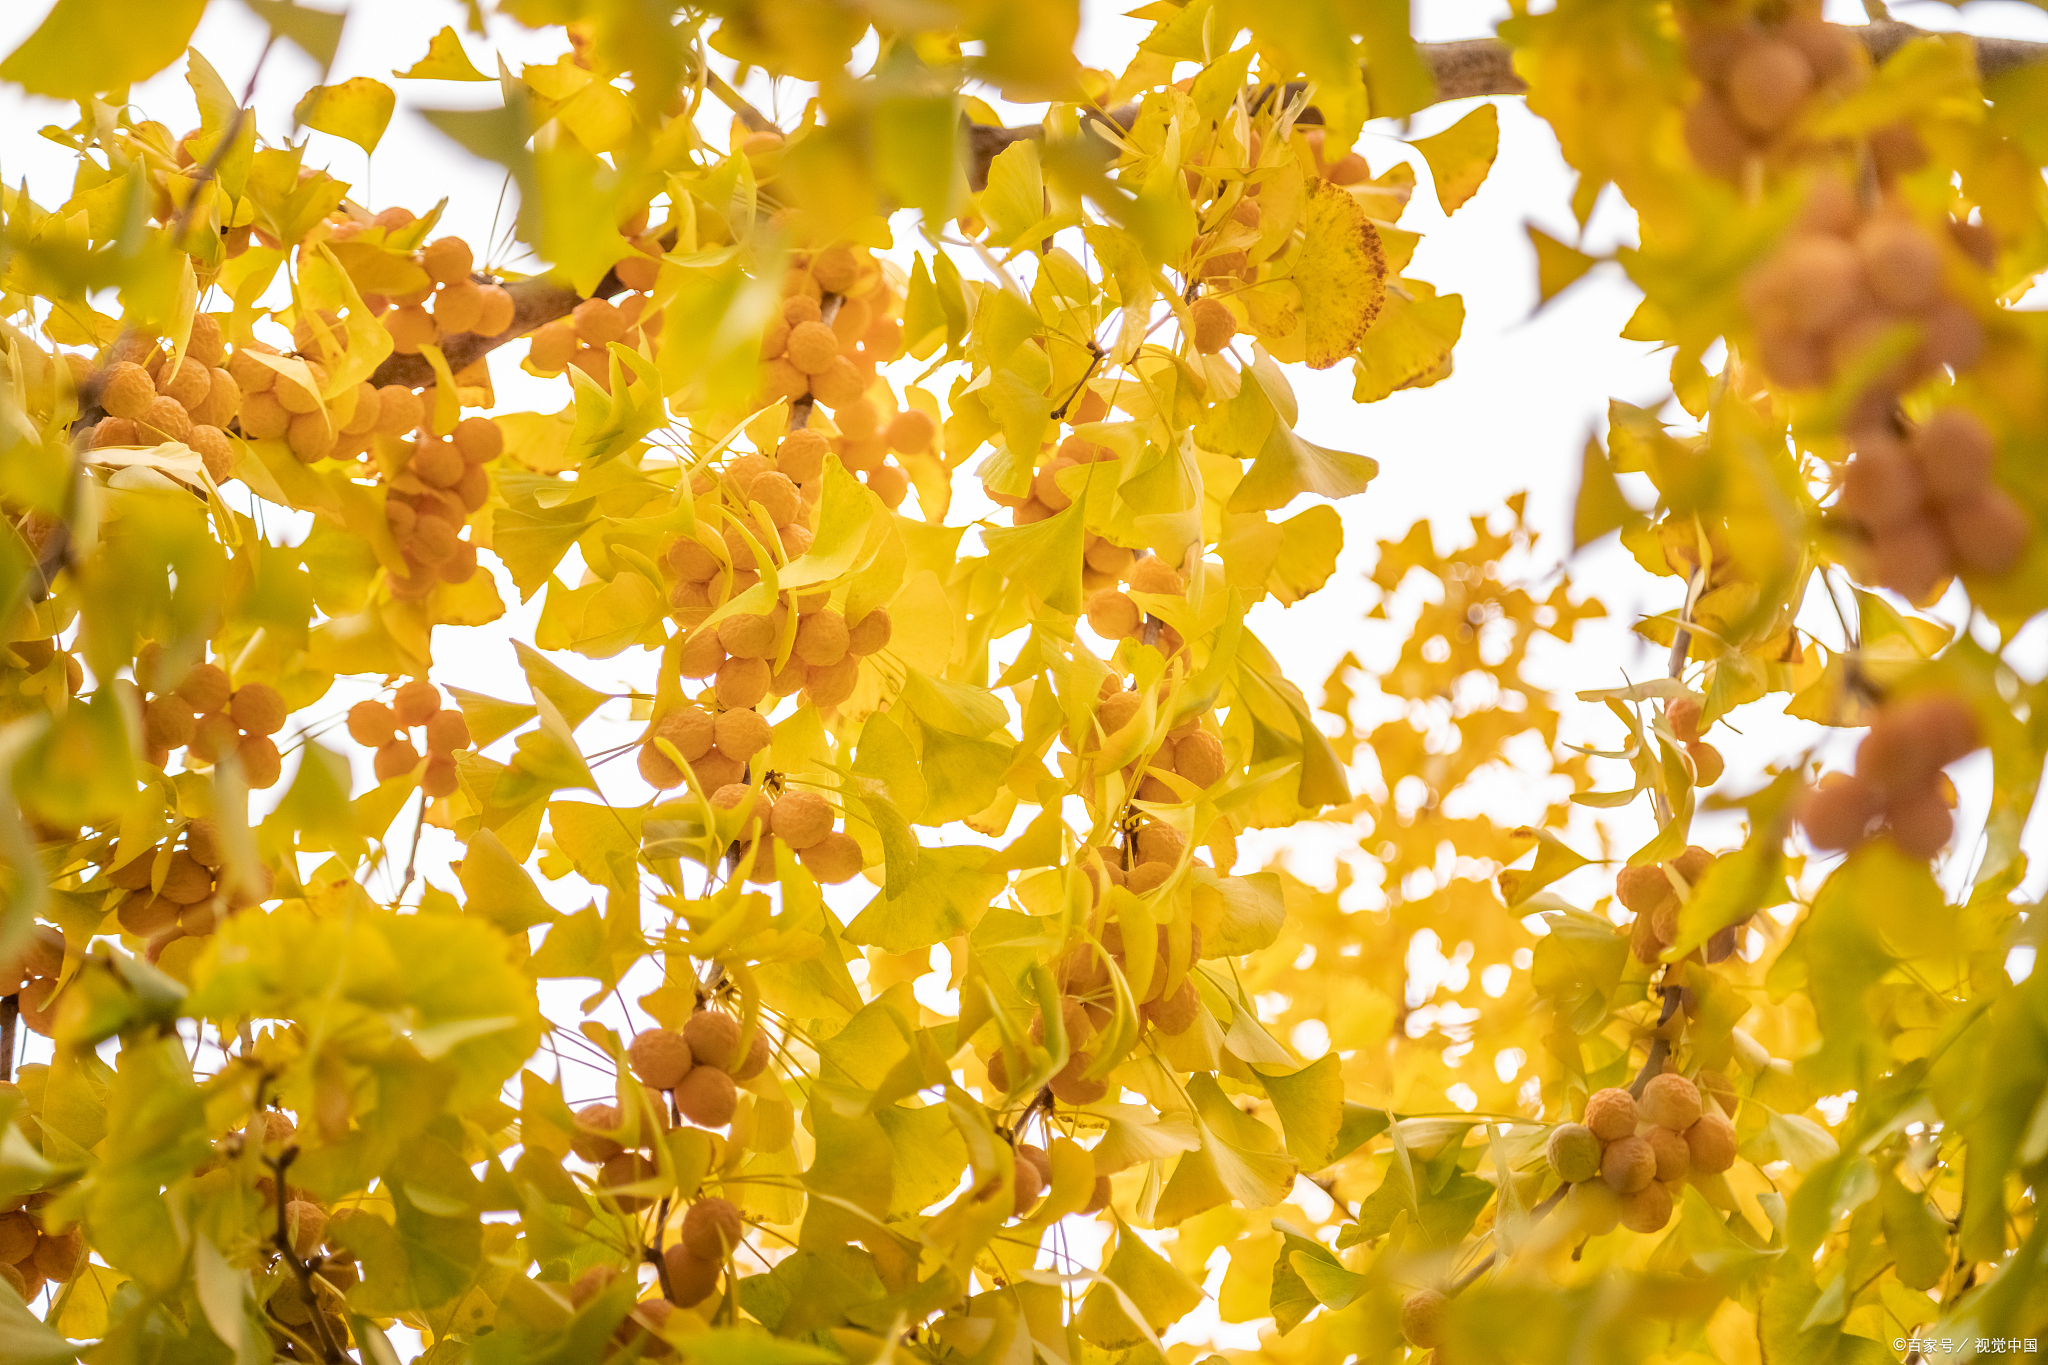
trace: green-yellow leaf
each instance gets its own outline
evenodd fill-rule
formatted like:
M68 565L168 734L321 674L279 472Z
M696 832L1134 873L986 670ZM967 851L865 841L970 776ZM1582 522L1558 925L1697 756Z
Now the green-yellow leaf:
M1105 1348L1134 1345L1153 1338L1194 1308L1204 1297L1199 1287L1128 1228L1119 1226L1115 1249L1102 1269L1105 1282L1090 1287L1076 1322L1082 1337Z

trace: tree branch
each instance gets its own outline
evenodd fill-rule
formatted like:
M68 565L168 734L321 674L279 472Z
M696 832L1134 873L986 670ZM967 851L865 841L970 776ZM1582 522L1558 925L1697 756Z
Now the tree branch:
M1514 69L1512 49L1499 39L1488 38L1416 45L1436 82L1436 102L1482 96L1523 94L1527 86ZM502 333L488 337L467 333L450 335L439 342L452 372L459 372L492 351L546 323L568 315L584 297L556 279L539 277L505 285L514 300L514 323ZM975 191L985 188L990 164L1001 151L1020 140L1043 138L1042 126L999 127L971 124L965 128L968 182ZM1974 38L1980 75L1987 80L2028 64L2048 60L2048 44L2007 38ZM1909 24L1885 21L1842 27L1864 45L1876 61L1883 61L1911 39L1929 34ZM392 355L371 376L372 384L400 384L417 389L434 383L434 372L423 355ZM775 126L715 73L706 72L706 89L758 132ZM1126 129L1136 118L1137 105L1126 105L1098 117ZM615 274L608 274L589 297L610 298L625 290ZM1320 115L1311 107L1304 121L1320 123ZM1306 88L1299 82L1283 87L1288 94Z
M1653 1038L1650 1050L1641 1069L1629 1087L1632 1097L1639 1099L1651 1079L1662 1073L1670 1051L1670 1040L1664 1034L1682 1001L1683 989L1676 985L1661 986L1662 1004L1658 1025L1658 1036Z

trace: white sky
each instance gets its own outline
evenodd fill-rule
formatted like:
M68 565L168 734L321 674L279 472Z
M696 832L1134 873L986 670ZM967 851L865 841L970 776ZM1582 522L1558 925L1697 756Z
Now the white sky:
M1655 404L1668 392L1665 359L1617 336L1638 297L1614 267L1600 267L1535 317L1535 274L1525 221L1568 241L1575 234L1568 203L1572 182L1546 127L1511 97L1501 100L1502 153L1485 187L1448 222L1436 208L1425 167L1384 122L1369 125L1359 147L1379 173L1399 158L1414 162L1421 184L1402 225L1426 234L1408 274L1465 297L1467 319L1451 379L1365 408L1351 404L1349 367L1295 375L1305 437L1375 457L1382 471L1368 493L1341 504L1347 544L1337 573L1320 596L1284 611L1268 602L1251 624L1313 700L1332 664L1349 648L1370 659L1400 643L1386 628L1367 634L1358 584L1377 538L1397 536L1424 515L1450 536L1525 488L1547 566L1564 553L1582 445L1602 425L1609 398ZM420 211L449 195L443 230L486 242L502 182L498 168L471 160L416 117L415 108L496 105L496 85L393 81L443 25L463 26L464 7L449 0L357 0L330 80L369 74L398 88L400 110L375 155L317 132L308 159L353 182L352 197L373 209L400 204ZM1633 611L1664 611L1677 595L1671 580L1651 581L1609 543L1573 566L1576 578L1605 594L1618 621L1549 663L1558 689L1605 686L1662 672L1662 657L1625 632ZM67 196L70 154L35 133L44 124L74 122L76 109L0 87L0 175L50 206ZM434 680L511 698L524 696L508 640L530 632L539 597L491 629L438 632ZM1891 6L1893 15L1922 26L2048 40L2048 13L2017 0L1977 0L1960 8L1923 0ZM194 40L234 90L244 85L262 41L262 26L240 5L215 0ZM319 75L300 53L280 43L255 91L260 130L275 141L287 131L290 109ZM1486 0L1413 0L1418 38L1438 40L1484 35L1507 9ZM1801 727L1744 714L1747 737L1727 744L1731 786L1806 741ZM1096 0L1084 0L1083 59L1116 66L1149 27ZM493 18L487 40L464 35L472 60L490 72L494 51L513 65L554 60L562 42ZM137 108L180 132L198 121L180 64L134 91ZM503 351L493 361L502 410L560 407L566 387L528 378ZM555 656L570 671L607 690L652 679L652 658L637 651L605 661ZM1297 837L1296 869L1322 881L1334 856L1356 856L1356 837L1331 828ZM49 0L0 4L0 52L11 50L49 10ZM1586 249L1599 252L1632 237L1633 216L1610 200L1596 214ZM578 732L592 750L633 738L638 730L615 705ZM1958 772L1966 831L1988 775L1981 758ZM1449 126L1470 101L1424 110L1409 131L1418 136ZM1614 747L1602 713L1589 706L1583 737ZM431 839L423 865L442 884L452 841L435 852ZM1828 0L1830 19L1862 22L1856 0ZM341 687L319 710L337 713L364 691ZM574 878L544 889L561 905L575 907ZM864 901L865 884L833 898L844 912ZM1650 831L1639 806L1628 829L1638 841ZM1519 806L1530 794L1502 791Z

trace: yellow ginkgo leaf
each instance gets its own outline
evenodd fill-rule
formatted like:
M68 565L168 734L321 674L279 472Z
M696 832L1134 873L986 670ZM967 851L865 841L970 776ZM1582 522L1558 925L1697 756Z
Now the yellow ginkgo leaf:
M126 5L97 0L60 0L23 44L0 64L0 79L15 83L31 93L62 99L75 99L137 83L169 65L186 49L205 7L202 0L167 0L160 4Z
M492 79L477 68L462 47L459 37L452 26L445 26L431 39L426 55L404 71L393 69L392 74L403 79L426 79L472 81L487 81Z
M1304 216L1304 236L1293 275L1301 293L1306 362L1313 368L1330 368L1351 353L1377 316L1385 299L1386 263L1381 238L1354 198L1340 187L1322 179L1314 182Z
M299 122L306 126L351 141L369 153L374 150L390 121L395 105L395 94L389 87L371 78L358 76L333 86L318 86L308 91L294 111Z
M1428 163L1439 203L1446 215L1454 213L1478 191L1494 163L1499 147L1499 115L1494 105L1482 103L1449 127L1429 137L1418 139L1413 144Z
M1597 259L1551 237L1531 224L1525 227L1537 257L1540 308L1598 263Z

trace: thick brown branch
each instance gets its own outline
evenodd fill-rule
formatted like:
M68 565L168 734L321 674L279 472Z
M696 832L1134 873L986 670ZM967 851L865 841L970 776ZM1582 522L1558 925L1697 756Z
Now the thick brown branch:
M1435 79L1438 102L1480 96L1521 94L1527 86L1514 69L1511 49L1499 40L1490 38L1417 45ZM507 285L516 305L513 325L494 337L459 334L442 339L441 346L452 371L458 372L498 347L570 312L584 297L560 282L542 277ZM990 163L1003 150L1018 141L1044 136L1039 126L1003 128L969 124L966 130L969 183L976 191L985 187ZM1979 71L1986 80L2031 63L2048 60L2048 44L2003 38L1974 38ZM1887 21L1843 27L1881 61L1925 31L1904 23ZM434 373L423 355L393 355L374 373L371 383L423 387L434 383ZM715 75L707 73L707 89L759 132L774 125ZM608 298L624 291L615 275L608 274L591 296ZM1126 128L1135 117L1135 105L1109 111L1106 120ZM1320 121L1311 109L1307 121Z
M543 276L506 285L514 301L514 320L506 330L493 336L463 333L444 336L439 343L452 373L458 373L495 349L551 321L567 316L585 298L567 285ZM436 376L426 356L418 354L392 354L378 368L369 381L374 385L398 384L412 389L435 384ZM590 297L608 298L624 291L615 273L607 274Z

